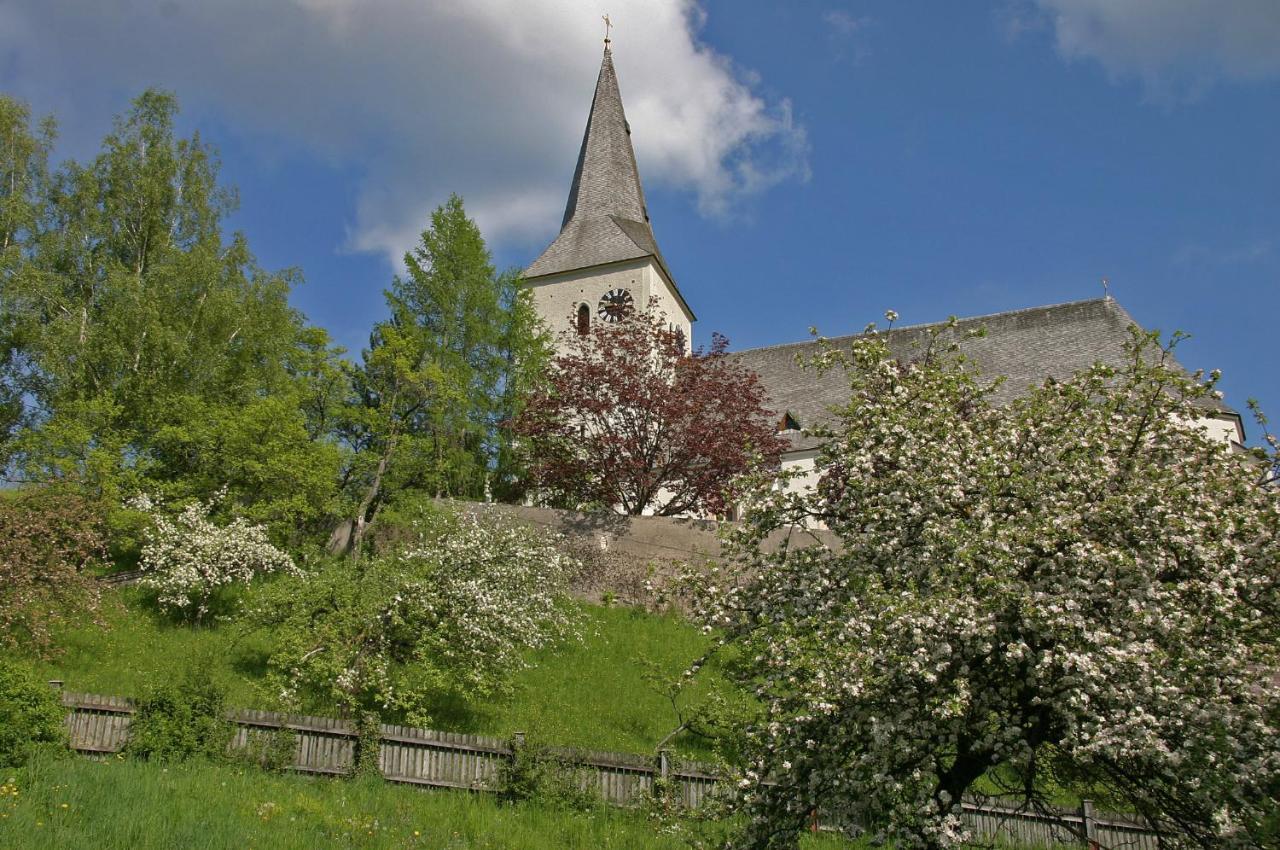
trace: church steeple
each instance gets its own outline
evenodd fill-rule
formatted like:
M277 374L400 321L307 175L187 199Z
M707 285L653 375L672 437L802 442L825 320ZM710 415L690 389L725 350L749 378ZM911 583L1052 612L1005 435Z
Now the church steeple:
M648 216L630 137L630 127L626 120L610 49L606 46L562 224L562 230L576 216L587 218L615 215L625 220L648 223Z
M676 286L653 233L609 45L607 40L559 234L525 272L525 279L535 294L539 312L549 327L563 327L571 313L580 330L592 321L591 317L605 315L605 296L616 299L628 296L637 305L648 305L652 299L689 337L694 316Z
M620 262L651 258L662 271L677 301L692 321L693 315L676 287L652 230L610 48L606 43L589 115L583 137L559 235L525 271L526 280L557 275Z

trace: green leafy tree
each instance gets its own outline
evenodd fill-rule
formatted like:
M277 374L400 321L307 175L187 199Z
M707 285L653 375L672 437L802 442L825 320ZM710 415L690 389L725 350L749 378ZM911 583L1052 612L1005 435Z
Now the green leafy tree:
M501 424L515 415L546 361L549 349L528 296L514 273L497 273L478 227L467 216L461 199L455 195L435 211L417 246L405 256L406 275L396 277L385 296L392 316L377 326L354 380L359 409L352 416L352 443L359 449L352 478L361 491L354 517L353 546L358 549L367 524L391 495L407 491L429 495L476 498L493 489L506 496L519 491L519 464Z
M30 273L26 263L34 234L41 218L48 189L48 155L55 132L53 121L47 118L36 128L32 128L30 112L27 105L0 94L0 470L7 465L10 444L23 419L23 373L25 369L25 348L18 293L25 287L19 277Z
M356 557L360 555L367 527L385 500L386 482L402 442L412 440L414 424L432 403L448 403L448 387L441 369L425 355L417 330L410 319L402 315L393 315L392 319L378 325L372 335L370 348L365 351L362 366L354 371L353 384L359 398L348 414L348 428L355 451L348 477L360 490L352 527L351 548Z
M288 305L289 292L301 279L294 270L271 274L258 267L242 234L223 238L222 221L235 205L235 193L219 184L217 157L198 135L180 139L174 128L178 105L172 95L152 90L141 95L104 140L101 153L87 165L69 161L52 176L38 216L25 212L23 249L6 276L5 304L12 312L22 369L16 380L27 402L25 427L14 441L13 471L30 481L72 477L113 498L144 489L171 497L201 497L226 484L230 505L291 534L338 514L336 480L341 457L332 439L314 421L317 392L333 371L327 340Z

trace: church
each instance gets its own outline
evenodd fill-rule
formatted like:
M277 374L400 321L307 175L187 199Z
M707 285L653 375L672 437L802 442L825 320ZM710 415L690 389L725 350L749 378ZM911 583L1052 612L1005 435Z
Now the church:
M652 303L691 341L695 316L661 252L650 220L609 45L607 41L559 235L523 273L538 313L553 334L586 333L594 322L619 322L631 308ZM1098 362L1120 367L1133 318L1114 298L1109 297L1036 307L962 319L953 332L960 334L983 327L986 336L966 342L965 351L983 375L1006 377L992 400L1004 404L1048 378L1063 379ZM820 444L805 431L829 418L831 407L847 401L848 386L838 369L820 375L799 365L817 350L815 340L733 352L735 360L758 374L789 446L782 458L783 471L796 473L788 486L799 489L811 485ZM1244 444L1241 415L1221 403L1206 412L1200 424L1216 438L1232 444ZM886 340L894 352L909 357L933 326L918 325L887 330ZM838 347L853 339L853 334L827 340Z

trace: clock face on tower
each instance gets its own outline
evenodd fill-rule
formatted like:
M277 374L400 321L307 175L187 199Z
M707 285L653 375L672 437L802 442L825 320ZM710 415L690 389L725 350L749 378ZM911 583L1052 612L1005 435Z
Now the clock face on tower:
M598 307L598 315L601 320L611 323L615 323L621 320L631 312L634 306L632 296L628 290L620 288L609 291L601 297Z

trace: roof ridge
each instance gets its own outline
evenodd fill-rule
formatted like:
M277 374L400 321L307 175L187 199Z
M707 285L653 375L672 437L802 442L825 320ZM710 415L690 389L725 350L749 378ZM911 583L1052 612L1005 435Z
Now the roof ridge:
M1052 309L1098 303L1109 303L1114 305L1133 323L1132 316L1110 295L1096 298L1083 299L1036 306L966 317L956 317L957 323L973 322L987 319L1000 318ZM729 353L740 354L815 344L820 340L831 341L852 339L866 335L866 330L859 332L834 336L816 336L811 339L742 349ZM951 320L947 319L931 322L877 329L880 333L893 333L911 330L916 330L943 325Z
M656 237L652 235L652 230L647 221L643 222L638 221L616 214L611 214L607 216L623 235L640 250L646 252L647 256L657 256L656 251ZM640 244L631 234L627 228L622 225L622 222L628 222L640 225L649 229L650 235L654 242L654 246L648 246Z

